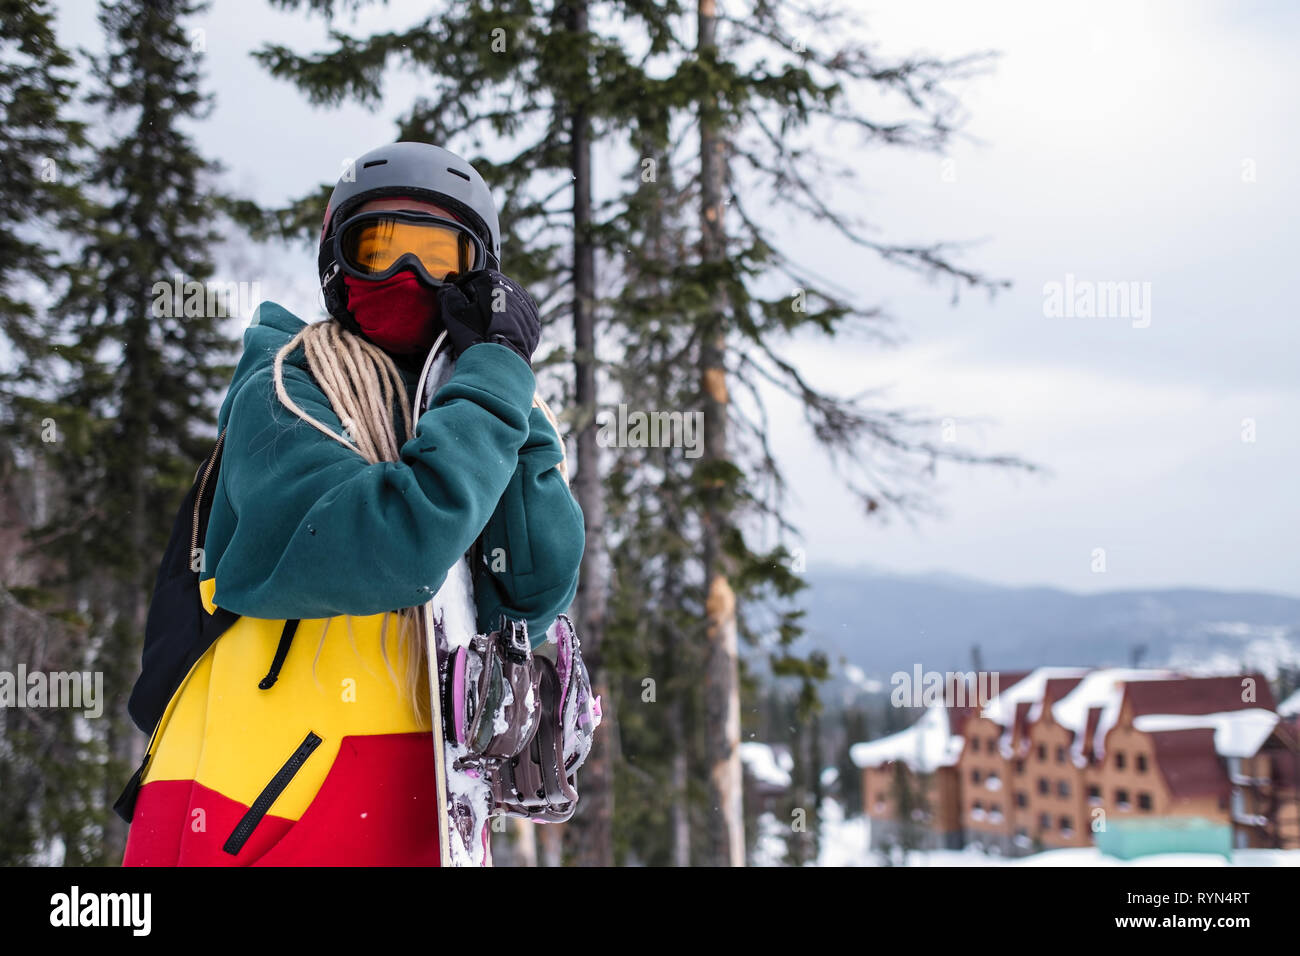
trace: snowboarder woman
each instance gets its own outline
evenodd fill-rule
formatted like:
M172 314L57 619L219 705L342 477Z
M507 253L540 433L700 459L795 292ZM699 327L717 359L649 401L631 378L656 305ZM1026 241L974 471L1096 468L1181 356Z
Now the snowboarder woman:
M241 616L196 662L167 706L135 806L124 865L438 865L439 849L426 654L415 628L415 610L439 590L453 565L470 552L477 627L486 634L505 616L526 621L534 650L575 595L584 542L583 516L568 487L562 445L544 404L536 402L531 358L541 336L537 305L526 291L500 273L500 231L491 193L478 173L458 155L432 145L397 142L365 154L337 185L327 205L320 241L319 272L330 320L307 324L273 302L262 303L245 333L243 352L218 416L225 442L198 575L205 610L224 608ZM426 357L443 332L456 364L423 415L412 416L415 386Z

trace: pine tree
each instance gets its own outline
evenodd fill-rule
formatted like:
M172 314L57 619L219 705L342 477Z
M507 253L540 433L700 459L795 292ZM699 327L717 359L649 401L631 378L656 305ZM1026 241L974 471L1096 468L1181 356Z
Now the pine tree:
M640 780L620 802L615 832L631 831L628 839L643 846L657 841L624 812L630 802L667 802L670 851L661 862L687 867L698 853L691 822L707 795L697 782L703 718L698 682L706 660L696 634L704 611L693 575L694 556L688 522L693 463L678 447L621 447L612 442L606 450L609 548L613 563L609 640L611 673L625 675L619 699L619 736L625 751L655 752L660 760L635 767ZM632 184L615 202L624 212L609 227L624 252L618 294L607 303L612 351L622 359L609 367L611 392L631 410L686 409L692 404L692 393L675 367L690 346L689 327L679 319L690 304L682 299L677 272L690 258L689 239L672 214L681 198L665 138L667 117L653 115L648 107L633 132L636 162L621 179ZM654 680L658 698L650 705L639 698L641 682L648 677Z
M78 150L85 145L84 124L69 118L66 112L76 89L70 73L75 61L58 43L53 30L54 13L49 0L18 2L5 1L0 4L0 121L6 151L0 165L0 334L13 352L0 380L5 385L3 409L10 411L23 393L17 384L38 382L48 369L39 362L49 354L41 320L49 289L58 285L69 259L49 237L70 226L78 204Z
M755 0L721 11L714 0L698 0L693 45L687 16L677 19L674 71L647 90L647 98L668 103L696 125L699 151L677 166L696 170L674 204L696 214L690 266L673 276L688 307L677 313L692 346L677 353L679 374L695 379L691 407L704 415L704 454L693 470L686 529L700 557L693 571L702 594L703 626L694 635L711 652L703 675L707 753L702 775L710 782L707 862L734 865L741 861L739 790L739 640L766 648L774 677L799 680L805 715L815 714L816 685L829 671L825 654L795 650L802 633L798 611L787 606L803 585L783 540L793 530L782 516L785 487L767 432L760 386L769 384L800 401L813 433L838 465L868 514L924 510L930 502L928 483L939 460L1026 467L1011 456L982 457L940 441L939 422L822 389L782 354L781 344L802 330L832 336L854 329L883 336L883 310L853 302L782 246L752 210L762 205L816 220L832 240L854 243L891 265L992 293L1006 284L959 265L948 244L884 244L834 209L824 194L830 160L807 142L836 123L855 127L870 145L938 150L949 140L956 103L945 85L981 64L980 57L947 62L921 57L885 62L860 43L844 16ZM855 107L855 91L899 98L905 118L875 121ZM755 547L756 528L765 520L778 529L778 543L764 551ZM826 40L827 50L805 42L799 29Z
M884 315L817 286L746 211L748 203L765 201L754 187L739 193L729 173L728 158L738 156L784 190L802 216L827 211L806 168L825 161L787 138L818 115L853 123L892 147L941 148L952 102L942 84L971 65L916 59L882 64L851 42L821 56L785 41L790 66L777 70L755 56L755 46L784 42L772 7L754 3L749 13L713 18L707 5L696 11L707 31L694 50L682 39L666 50L673 67L644 85L632 132L640 166L628 192L607 202L609 228L622 251L620 286L610 305L611 353L624 357L612 374L618 399L636 407L705 414L705 455L696 462L637 447L610 452L610 549L616 556L610 640L663 645L671 633L677 646L711 650L712 664L675 654L708 684L694 687L710 754L691 774L711 788L702 801L709 844L700 861L736 863L738 709L744 710L730 632L765 650L771 675L799 682L803 720L817 713L816 685L829 671L826 655L794 650L802 634L798 612L787 605L804 584L782 539L765 552L751 546L755 519L771 521L782 537L793 530L782 517L784 486L766 431L757 386L768 380L803 402L815 434L838 460L886 463L856 486L868 514L925 508L924 485L938 458L1019 466L1011 457L982 459L937 441L939 423L819 390L779 353L782 340L803 328L832 335L852 327L876 330ZM871 247L885 262L992 291L1002 284L956 266L946 245L891 246L872 241ZM915 119L884 125L851 114L843 81L901 91ZM795 296L760 297L758 290L774 271L799 284ZM699 152L681 160L682 129L693 120L702 137ZM680 629L663 626L663 600L686 612ZM658 724L684 748L696 742L668 718ZM842 216L827 223L853 243L865 241ZM708 43L708 24L726 23L727 43ZM679 11L671 36L690 38L686 16ZM770 150L733 144L757 132ZM620 726L625 747L641 725L625 719ZM649 187L634 181L646 168L660 172ZM656 776L659 793L678 793L671 781ZM730 399L733 382L748 400L741 406ZM823 22L822 36L847 36ZM763 134L779 128L775 143ZM745 71L737 62L759 62Z
M869 740L869 723L866 709L855 702L844 706L840 715L843 732L843 745L837 751L837 760L839 795L845 818L855 817L863 812L862 771L851 759L850 750L852 744Z
M923 848L926 830L925 821L930 811L927 795L930 777L928 773L915 772L901 761L895 761L892 785L892 793L895 803L895 820L897 824L897 846L901 849L904 863L910 853Z
M93 204L78 245L83 264L55 308L68 341L58 352L67 368L51 411L60 436L46 454L63 490L42 533L48 553L57 555L64 574L57 583L87 618L94 648L93 669L104 673L105 709L96 731L106 751L97 805L105 835L97 862L117 862L125 845L125 826L110 809L145 744L141 734L127 721L125 703L138 672L146 611L155 573L178 505L215 436L216 399L232 373L233 342L220 329L228 303L200 294L174 295L174 276L186 283L205 283L213 274L212 254L222 234L213 224L215 164L201 157L182 126L207 114L211 99L200 91L201 36L187 32L185 21L206 7L190 0L120 0L101 4L98 20L106 36L106 52L90 64L95 87L87 99L121 134L100 146L88 173Z
M79 185L86 127L68 116L76 94L74 60L55 37L53 9L47 0L0 2L0 138L6 146L0 164L0 555L0 668L14 674L22 664L31 672L85 670L89 651L86 631L75 615L64 610L46 581L57 568L36 534L55 488L45 462L46 443L55 437L48 406L57 369L57 339L51 335L50 304L66 286L77 261L72 235L83 208ZM26 708L0 707L0 859L0 866L94 859L98 841L95 783L79 770L101 758L82 712L56 707Z

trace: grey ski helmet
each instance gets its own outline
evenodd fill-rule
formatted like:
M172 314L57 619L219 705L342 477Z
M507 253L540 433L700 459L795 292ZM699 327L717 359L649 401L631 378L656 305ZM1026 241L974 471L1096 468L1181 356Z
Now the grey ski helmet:
M491 268L500 270L500 230L495 204L488 186L481 176L465 159L442 147L419 142L396 142L372 150L355 160L348 173L339 180L330 196L323 221L318 252L318 272L327 312L353 331L360 331L347 305L347 289L333 254L331 240L336 227L365 201L392 195L404 195L425 198L453 212L478 234L487 247Z

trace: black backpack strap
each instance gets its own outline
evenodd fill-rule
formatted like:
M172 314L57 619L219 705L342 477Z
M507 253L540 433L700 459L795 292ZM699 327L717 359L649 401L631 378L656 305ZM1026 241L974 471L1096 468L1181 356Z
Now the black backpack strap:
M259 683L259 688L264 690L272 687L277 681L280 670L283 665L298 625L300 619L288 619L285 623L273 660L267 675Z

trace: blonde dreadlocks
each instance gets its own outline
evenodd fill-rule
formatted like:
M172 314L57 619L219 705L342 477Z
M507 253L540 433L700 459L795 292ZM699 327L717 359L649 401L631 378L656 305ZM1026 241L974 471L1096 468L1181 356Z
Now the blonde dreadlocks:
M276 393L282 404L316 429L361 455L369 463L400 460L400 448L413 433L412 411L406 387L391 357L378 346L344 329L335 319L308 324L276 353L273 374ZM428 691L426 653L419 625L419 607L397 609L397 651L405 673L399 680L388 654L388 618L385 614L381 636L381 652L394 682L403 690L418 720L425 722ZM290 396L283 382L283 360L300 345L304 350L310 372L343 424L347 436L341 435L299 407ZM399 437L395 432L392 410L395 397L401 407L403 434ZM328 621L316 654L318 660L328 629Z

